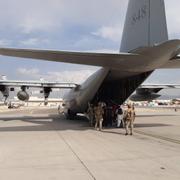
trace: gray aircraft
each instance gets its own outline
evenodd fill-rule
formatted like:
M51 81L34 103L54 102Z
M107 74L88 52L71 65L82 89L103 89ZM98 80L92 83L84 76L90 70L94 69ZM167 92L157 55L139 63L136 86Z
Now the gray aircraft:
M103 101L108 102L112 101L121 104L138 88L155 69L170 68L180 68L180 57L177 56L180 52L180 40L168 40L167 26L166 21L164 0L129 0L128 8L124 28L120 51L121 53L116 54L96 53L72 52L59 51L41 50L15 49L9 48L0 48L0 54L2 55L26 58L33 58L37 60L44 60L60 62L80 64L96 66L100 66L103 67L91 76L81 85L71 89L69 93L64 97L65 101L64 105L67 110L69 116L72 116L79 112L83 112L86 110L88 102L97 101Z

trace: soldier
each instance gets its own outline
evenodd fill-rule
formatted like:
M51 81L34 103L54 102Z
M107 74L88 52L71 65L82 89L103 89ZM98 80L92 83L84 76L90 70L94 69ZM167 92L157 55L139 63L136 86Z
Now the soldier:
M133 135L133 129L135 117L135 110L133 105L132 107L129 103L128 105L128 109L125 111L124 116L125 126L126 130L126 134L124 135L128 135L129 133L129 125L130 127L130 135Z
M88 104L88 108L87 112L90 124L91 128L93 126L94 120L94 114L93 105L89 103Z
M95 106L94 110L96 123L95 124L95 128L96 130L99 125L99 129L101 132L102 128L103 118L104 111L102 106L100 102L99 102L97 106Z
M132 106L132 120L134 126L135 116L136 116L134 104Z

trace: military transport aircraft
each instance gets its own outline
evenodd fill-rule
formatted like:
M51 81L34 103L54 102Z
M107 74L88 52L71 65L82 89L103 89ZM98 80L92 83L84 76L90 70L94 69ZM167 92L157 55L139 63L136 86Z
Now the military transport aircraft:
M113 54L101 53L71 52L44 50L39 50L4 48L0 48L0 53L1 55L35 59L78 64L97 66L101 66L102 68L89 77L84 83L71 90L65 97L65 106L69 115L72 116L79 112L83 112L86 110L88 102L93 101L104 101L106 102L111 100L117 103L121 104L138 88L155 69L170 68L180 68L180 58L178 55L180 52L180 40L168 40L168 36L165 12L165 7L164 0L129 0L121 45L120 51L124 53Z

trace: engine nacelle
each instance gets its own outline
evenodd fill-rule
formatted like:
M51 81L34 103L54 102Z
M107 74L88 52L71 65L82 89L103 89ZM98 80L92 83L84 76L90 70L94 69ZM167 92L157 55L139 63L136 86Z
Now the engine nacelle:
M7 104L7 100L9 96L9 88L8 87L4 85L0 85L0 91L2 94L4 98L4 104L6 105Z
M151 101L156 99L160 97L162 95L156 94L144 95L146 96L142 95L135 94L131 96L130 99L130 100L135 101Z
M151 101L160 97L161 95L156 93L154 90L150 89L144 89L146 88L142 89L144 88L140 89L142 88L136 90L136 94L133 94L130 98L130 100L135 101Z
M1 85L0 86L0 90L4 97L7 98L9 95L9 88L7 86Z
M29 94L25 91L19 91L17 94L18 99L22 101L28 101L29 99Z

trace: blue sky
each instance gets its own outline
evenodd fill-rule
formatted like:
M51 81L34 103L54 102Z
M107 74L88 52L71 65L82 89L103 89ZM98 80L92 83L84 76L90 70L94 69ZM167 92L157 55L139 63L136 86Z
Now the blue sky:
M120 44L121 37L125 16L128 0L92 0L90 1L84 0L16 0L0 0L0 47L30 48L82 51L105 52L118 52ZM0 56L0 75L6 75L10 79L26 79L37 80L41 77L48 80L54 80L74 82L78 83L83 81L91 74L99 68L97 67L83 66L52 62L31 60ZM165 0L169 35L169 39L180 39L180 13L179 9L180 5L180 0ZM149 82L160 83L180 83L180 70L163 70L157 71L148 79Z

